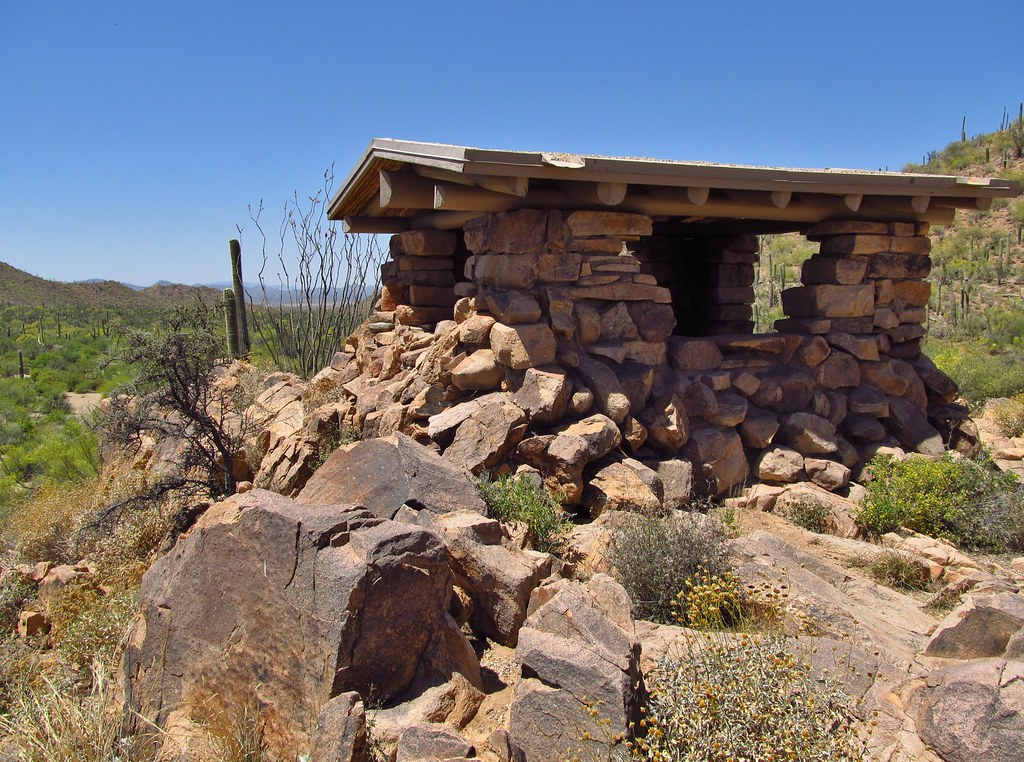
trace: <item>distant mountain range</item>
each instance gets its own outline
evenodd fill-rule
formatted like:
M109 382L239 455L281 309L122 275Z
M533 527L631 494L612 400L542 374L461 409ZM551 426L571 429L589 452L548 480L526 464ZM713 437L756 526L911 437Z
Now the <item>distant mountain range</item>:
M93 279L71 282L52 281L29 274L0 261L0 306L69 306L165 308L181 302L199 298L208 303L223 299L223 289L232 287L230 281L188 285L178 284L163 280L146 287L111 280ZM248 298L255 303L267 302L271 305L297 303L303 299L301 293L294 289L290 296L289 291L268 285L265 291L258 283L245 283ZM312 292L313 299L319 298L319 289ZM363 296L370 295L368 288Z
M201 285L189 286L162 281L149 287L140 287L109 280L95 279L70 283L49 280L29 274L6 263L0 261L0 306L34 306L63 307L68 306L103 307L165 308L198 297L207 302L223 298L220 290Z

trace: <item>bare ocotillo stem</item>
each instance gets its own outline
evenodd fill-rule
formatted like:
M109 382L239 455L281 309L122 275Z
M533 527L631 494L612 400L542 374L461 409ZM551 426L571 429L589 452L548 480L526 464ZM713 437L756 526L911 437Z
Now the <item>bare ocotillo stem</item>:
M236 239L230 239L229 245L232 268L232 278L237 320L240 354L246 354L251 350L247 321L247 314L242 272L240 242Z

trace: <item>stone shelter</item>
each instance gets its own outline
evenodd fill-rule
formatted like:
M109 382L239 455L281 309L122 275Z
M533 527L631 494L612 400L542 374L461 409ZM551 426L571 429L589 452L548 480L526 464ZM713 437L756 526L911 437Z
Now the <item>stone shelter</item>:
M956 209L986 209L995 198L1017 196L1020 187L1012 181L867 171L794 169L499 150L375 139L329 204L329 215L352 232L393 233L377 311L351 338L354 363L341 381L356 400L350 422L368 436L404 434L431 445L445 458L471 471L533 469L567 505L585 505L594 515L624 496L642 506L649 492L664 504L678 505L691 491L720 497L752 479L781 482L807 480L840 492L864 462L883 446L930 454L975 446L967 412L954 403L957 387L921 353L930 297L930 224L951 224ZM803 265L801 282L780 294L785 315L768 334L754 333L754 286L760 234L798 232L821 246Z

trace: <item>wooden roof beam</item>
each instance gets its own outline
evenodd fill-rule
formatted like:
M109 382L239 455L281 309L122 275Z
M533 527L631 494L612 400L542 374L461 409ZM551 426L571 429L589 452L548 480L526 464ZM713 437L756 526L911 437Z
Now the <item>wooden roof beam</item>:
M419 176L445 183L462 185L483 188L490 191L523 198L529 193L529 178L524 176L477 175L455 172L433 167L418 166L413 169Z
M412 172L399 172L384 170L379 173L380 188L379 201L381 209L433 209L434 181L420 177Z
M588 204L608 206L619 206L628 192L628 184L623 182L568 182L558 186L570 196Z

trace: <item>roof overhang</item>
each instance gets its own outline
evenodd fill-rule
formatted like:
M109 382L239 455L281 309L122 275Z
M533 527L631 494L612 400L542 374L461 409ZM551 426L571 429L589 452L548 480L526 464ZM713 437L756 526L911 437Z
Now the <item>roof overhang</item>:
M986 210L995 198L1019 196L1019 183L1010 180L838 169L798 169L538 152L506 151L375 138L331 201L327 212L332 220L344 220L346 232L392 233L412 229L458 229L475 216L521 208L618 211L645 214L659 222L708 223L710 228L752 232L803 228L817 222L834 219L860 219L950 224L956 208Z

